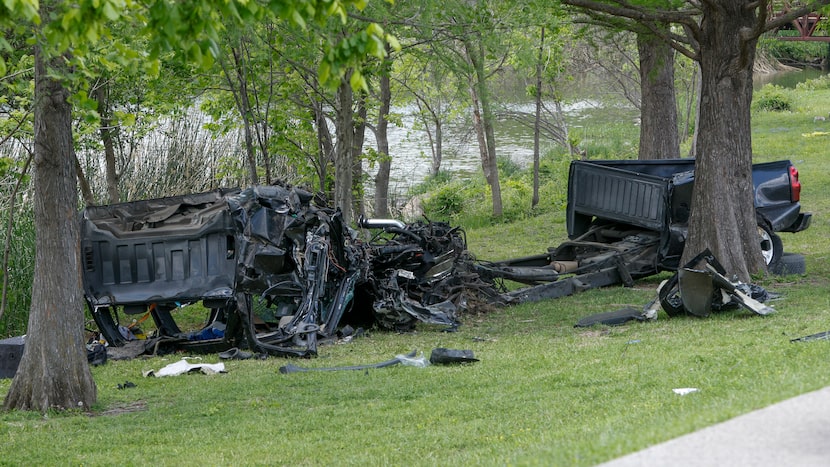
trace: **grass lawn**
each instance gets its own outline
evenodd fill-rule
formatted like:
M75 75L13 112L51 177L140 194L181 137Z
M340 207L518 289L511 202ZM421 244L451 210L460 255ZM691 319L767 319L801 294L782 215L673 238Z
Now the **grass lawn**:
M143 378L141 372L177 361L182 355L112 362L92 370L98 386L98 402L93 416L74 414L0 413L0 465L259 465L592 465L830 384L830 341L791 343L790 339L830 329L830 269L826 225L830 202L830 134L830 122L813 120L830 109L830 91L799 92L792 113L756 113L753 118L753 140L758 161L791 158L801 172L803 208L815 215L809 231L783 235L785 250L806 255L808 275L757 278L757 283L782 296L772 304L778 313L763 317L741 310L718 313L708 318L669 318L661 312L657 321L613 327L573 328L579 318L628 305L641 306L651 300L663 275L638 281L633 288L613 287L559 299L501 309L485 315L466 316L458 333L446 333L427 325L410 334L374 332L348 343L322 347L318 358L310 360L267 359L224 362L228 373L213 375L193 374L162 378ZM468 232L469 249L482 258L495 259L542 252L566 239L563 213L555 218L543 217ZM427 355L435 347L471 349L481 361L463 366L395 367L374 370L280 374L278 368L287 363L311 367L353 365L378 362L415 349ZM696 387L700 391L680 397L672 388ZM0 393L6 393L11 380L0 380ZM205 355L202 362L219 362L217 355ZM128 380L136 387L119 389Z

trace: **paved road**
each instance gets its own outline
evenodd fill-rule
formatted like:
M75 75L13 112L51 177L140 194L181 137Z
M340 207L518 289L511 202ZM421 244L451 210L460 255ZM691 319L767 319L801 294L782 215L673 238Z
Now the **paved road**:
M664 466L679 467L727 466L776 467L790 467L830 466L830 387L802 395L703 429L603 464L602 467Z

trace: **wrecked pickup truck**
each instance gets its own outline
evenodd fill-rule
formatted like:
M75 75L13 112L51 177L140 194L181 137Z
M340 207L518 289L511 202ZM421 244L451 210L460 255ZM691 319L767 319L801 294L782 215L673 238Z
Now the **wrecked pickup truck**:
M136 338L128 318L139 324L151 317L158 332L149 345L188 350L217 353L232 347L246 347L262 354L303 357L316 355L318 340L335 339L346 324L370 324L400 331L412 329L416 320L452 329L458 326L457 314L479 295L488 301L499 294L460 261L467 253L464 231L441 222L417 222L409 224L394 220L360 219L359 226L366 235L343 224L341 214L311 193L295 187L259 186L243 190L233 189L86 208L81 214L81 238L84 296L101 335L111 346L120 347ZM193 304L209 315L194 331L184 331L173 313Z
M688 227L694 177L694 159L669 159L665 160L588 160L572 162L570 167L566 219L569 240L543 254L479 265L476 270L486 279L508 278L531 286L506 293L504 299L508 301L532 301L560 297L584 290L616 284L632 285L634 279L677 269L683 250ZM764 259L771 271L781 271L784 255L782 241L776 232L799 232L809 227L812 215L801 211L800 198L801 186L797 170L789 160L753 164L753 178L759 238Z
M398 331L411 330L417 321L456 329L460 312L481 305L503 305L560 297L584 290L616 284L633 285L634 279L677 268L682 249L691 196L694 162L690 160L660 161L574 161L570 168L567 217L569 240L543 254L499 262L481 261L468 252L464 230L440 221L404 223L393 219L359 219L356 230L343 223L341 213L315 194L295 187L269 186L224 190L87 208L80 217L84 296L101 335L112 347L123 346L137 337L129 318L137 324L151 317L158 333L148 343L156 353L160 347L217 353L233 347L245 347L262 354L303 357L316 355L318 342L343 337L352 325L374 325ZM798 172L788 161L754 165L760 242L772 265L783 248L776 232L796 232L809 227L811 214L800 212ZM183 331L178 318L193 303L208 313L207 319L198 322L195 331Z

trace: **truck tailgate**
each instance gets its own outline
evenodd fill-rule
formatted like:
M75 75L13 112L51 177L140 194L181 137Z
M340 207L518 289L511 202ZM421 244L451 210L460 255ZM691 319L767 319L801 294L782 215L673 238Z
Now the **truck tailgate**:
M668 202L669 180L661 177L638 173L636 177L632 177L632 172L585 162L577 161L571 163L568 192L568 233L571 237L584 233L593 216L658 231L662 231L666 222L666 209Z

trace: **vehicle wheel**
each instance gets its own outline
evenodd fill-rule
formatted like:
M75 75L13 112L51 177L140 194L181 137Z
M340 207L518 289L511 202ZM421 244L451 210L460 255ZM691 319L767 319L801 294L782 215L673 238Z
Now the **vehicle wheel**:
M783 244L781 238L776 234L772 230L766 223L760 223L758 227L761 249L765 264L769 267L774 264L780 261L783 254Z
M777 275L800 274L806 274L806 266L804 257L802 255L794 253L785 253L781 256L780 260L775 263L769 265L770 272Z

